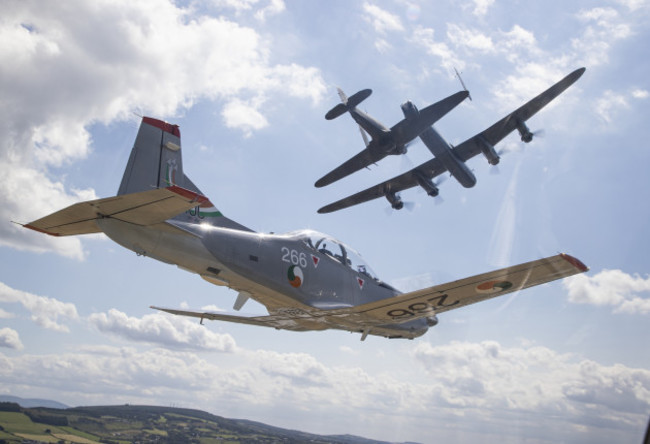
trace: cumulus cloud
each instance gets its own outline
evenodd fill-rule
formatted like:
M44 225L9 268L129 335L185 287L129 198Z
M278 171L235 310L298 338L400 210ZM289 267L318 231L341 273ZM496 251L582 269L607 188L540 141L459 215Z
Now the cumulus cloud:
M94 198L94 190L79 190L51 172L53 167L67 165L88 155L92 142L88 125L128 119L134 109L159 117L172 116L190 107L199 100L220 100L227 104L235 103L238 98L249 105L256 100L280 93L318 103L326 89L318 69L293 64L279 65L271 63L271 42L252 30L226 18L196 15L192 8L177 7L172 1L151 3L122 0L102 0L91 3L75 0L66 3L11 2L4 7L0 30L0 75L5 85L0 123L3 138L0 144L0 214L3 219L28 222L84 198ZM9 224L0 224L0 244L39 252L52 250L69 257L84 259L83 247L78 239L56 239ZM266 118L257 109L250 119L233 119L227 111L223 116L230 126L242 129L246 133L263 127ZM283 1L261 2L263 16L283 11Z
M390 31L403 31L404 28L399 17L386 11L375 5L366 2L363 6L363 9L366 14L365 19L371 24L377 33L384 34Z
M624 95L608 90L596 101L595 112L605 123L612 123L613 115L620 109L626 108L629 106L626 98Z
M453 49L443 40L437 39L435 36L435 30L431 28L417 27L411 37L411 41L415 44L424 48L428 54L440 59L440 65L451 73L455 67L461 70L465 67L465 63L458 57Z
M71 303L66 303L50 297L39 296L26 292L14 289L1 282L0 283L0 303L18 303L22 304L24 308L31 312L31 320L40 326L49 329L62 332L69 332L69 328L60 322L59 318L66 320L74 320L79 319L75 305Z
M615 313L643 314L650 314L650 276L644 278L636 274L631 275L619 270L605 270L593 276L581 274L565 279L562 283L568 291L569 302L581 304L589 304L599 306L612 306Z
M541 415L564 415L569 422L578 422L589 416L624 424L636 415L636 421L646 421L642 414L650 408L650 371L642 369L632 369L619 364L607 366L587 360L581 360L569 354L560 354L546 347L534 346L507 348L494 341L486 341L479 343L454 342L443 346L435 346L425 343L418 344L413 351L414 358L420 362L435 382L427 390L429 399L451 409L473 409L478 408L488 411L529 411Z
M489 8L494 4L494 0L473 0L474 6L473 14L480 17L486 15L488 11Z
M168 347L208 351L233 352L236 348L235 340L228 334L222 334L214 333L206 327L198 323L179 316L172 316L158 313L146 315L141 318L131 317L116 309L112 309L107 313L93 313L88 318L89 323L102 332L114 335L132 341L163 345Z
M18 332L10 328L2 328L0 331L0 347L11 348L11 349L22 350L24 347L20 340Z
M598 424L598 430L642 427L646 420L645 413L650 407L650 371L616 365L604 365L539 346L504 347L493 340L477 343L459 342L438 346L423 342L408 346L399 358L408 371L393 375L382 367L365 369L328 365L310 354L238 349L235 354L220 356L219 366L192 352L157 348L143 351L132 348L101 347L83 347L76 352L41 355L0 356L0 383L36 390L57 387L63 400L73 395L73 403L107 403L136 402L165 404L170 399L209 411L225 403L231 408L247 412L264 411L276 422L280 417L305 418L301 425L327 416L329 428L334 423L357 428L391 436L390 428L399 423L421 437L429 436L433 427L443 432L449 423L461 420L475 431L493 428L502 438L514 421L522 426L515 429L518 438L547 436L539 417L554 417L555 442L567 441L576 424ZM232 356L238 357L237 363L220 364ZM49 378L37 377L46 372Z
M456 48L463 47L469 50L484 53L488 53L494 51L494 45L491 38L478 30L460 26L455 24L449 24L447 28L447 38Z

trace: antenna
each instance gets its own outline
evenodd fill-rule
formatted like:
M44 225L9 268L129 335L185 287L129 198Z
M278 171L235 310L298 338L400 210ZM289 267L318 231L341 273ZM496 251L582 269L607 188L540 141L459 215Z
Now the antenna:
M462 79L460 74L456 68L454 66L454 69L456 76L459 80L464 90L468 92L468 97L471 102L472 100L471 95L464 82Z

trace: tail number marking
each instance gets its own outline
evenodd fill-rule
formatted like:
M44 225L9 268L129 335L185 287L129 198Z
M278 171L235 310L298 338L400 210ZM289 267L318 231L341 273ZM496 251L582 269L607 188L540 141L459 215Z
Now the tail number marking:
M458 300L452 303L444 304L448 296L446 293L429 299L425 302L416 302L410 305L405 309L394 309L387 312L387 316L389 316L395 320L407 319L421 314L434 313L436 308L443 307L450 307L459 303Z

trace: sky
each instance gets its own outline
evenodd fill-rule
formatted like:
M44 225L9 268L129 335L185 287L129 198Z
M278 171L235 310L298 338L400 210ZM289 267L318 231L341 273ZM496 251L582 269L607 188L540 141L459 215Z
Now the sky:
M128 403L186 407L320 434L347 433L391 441L518 443L641 443L650 412L650 253L650 176L646 173L650 158L650 3L646 0L578 0L573 2L500 0L373 1L205 0L189 1L71 0L64 2L8 0L0 17L0 378L0 394L57 400L71 406ZM138 256L99 235L55 239L10 222L26 223L79 201L115 195L143 114L181 125L185 172L226 216L258 231L279 233L308 227L331 235L358 250L381 278L406 292L562 252L577 256L591 268L588 273L439 315L440 323L418 340L393 340L335 331L299 333L217 322L199 322L152 311L149 306L231 309L237 294L169 265ZM505 151L497 171L480 155L468 162L479 183L467 190L450 178L441 185L442 204L413 189L401 194L414 210L391 211L383 199L326 215L316 214L319 207L394 176L431 157L421 142L412 145L406 158L389 158L321 190L312 183L363 148L358 129L348 115L327 122L323 115L339 101L336 86L350 94L369 87L374 93L359 107L390 127L403 117L399 105L408 99L422 108L462 89L453 71L458 68L472 96L438 122L435 128L454 145L485 129L575 69L588 68L580 80L527 124L544 134L525 146L514 133L496 147ZM262 305L250 301L242 311L263 314Z

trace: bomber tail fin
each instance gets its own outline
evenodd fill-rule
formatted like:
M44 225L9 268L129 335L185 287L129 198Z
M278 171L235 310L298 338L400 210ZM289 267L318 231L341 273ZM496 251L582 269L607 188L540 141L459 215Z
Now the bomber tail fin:
M338 92L342 103L338 104L329 111L328 112L325 117L328 120L332 120L349 111L353 109L372 94L372 89L365 89L358 92L349 97L347 97L343 91L338 87Z

